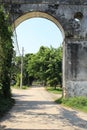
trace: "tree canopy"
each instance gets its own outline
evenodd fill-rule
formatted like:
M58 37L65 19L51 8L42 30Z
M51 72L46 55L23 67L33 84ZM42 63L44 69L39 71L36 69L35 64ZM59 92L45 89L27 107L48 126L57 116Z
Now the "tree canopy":
M46 85L52 86L56 88L57 84L58 85L62 86L62 47L60 47L56 49L52 47L48 48L48 47L41 46L39 50L36 54L26 54L23 59L24 63L23 61L23 84L26 85L32 85L32 82L35 81L39 81L41 84ZM20 57L19 60L20 62ZM20 75L20 72L19 73Z

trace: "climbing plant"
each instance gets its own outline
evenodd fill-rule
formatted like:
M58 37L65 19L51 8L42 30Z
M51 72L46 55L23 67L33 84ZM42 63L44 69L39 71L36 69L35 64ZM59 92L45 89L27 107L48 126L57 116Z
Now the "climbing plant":
M2 87L2 89L1 89L3 93L4 96L6 97L10 97L11 93L10 90L10 86L11 70L11 66L13 51L12 38L11 40L12 34L12 32L11 27L9 23L9 14L6 14L6 13L3 7L1 5L0 7L0 83Z

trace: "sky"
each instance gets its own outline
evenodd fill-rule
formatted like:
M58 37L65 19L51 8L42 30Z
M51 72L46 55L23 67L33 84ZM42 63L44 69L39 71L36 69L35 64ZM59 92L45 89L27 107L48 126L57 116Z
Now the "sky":
M22 48L24 48L24 54L30 53L34 53L38 52L40 47L43 46L48 47L53 46L51 47L57 48L62 45L62 41L63 41L62 35L59 29L56 25L57 24L55 24L49 20L42 18L32 18L30 19L29 19L23 22L18 26L16 28L17 39L20 52L21 54L22 52ZM16 41L14 39L14 46L16 45ZM15 38L16 37L12 38L15 39ZM15 48L17 51L16 47ZM18 52L17 53L18 55Z

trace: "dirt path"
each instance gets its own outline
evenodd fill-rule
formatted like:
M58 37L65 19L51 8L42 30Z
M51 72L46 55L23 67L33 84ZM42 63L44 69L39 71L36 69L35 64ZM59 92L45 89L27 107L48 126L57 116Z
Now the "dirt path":
M43 87L34 87L27 90L18 90L14 89L13 92L14 98L16 99L16 103L14 107L12 109L0 122L1 130L5 129L8 130L19 130L17 129L23 130L21 129L25 130L38 129L42 129L47 130L45 129L53 130L57 129L58 130L87 130L87 114L70 109L67 109L53 102L53 98L52 97L49 93L45 91Z

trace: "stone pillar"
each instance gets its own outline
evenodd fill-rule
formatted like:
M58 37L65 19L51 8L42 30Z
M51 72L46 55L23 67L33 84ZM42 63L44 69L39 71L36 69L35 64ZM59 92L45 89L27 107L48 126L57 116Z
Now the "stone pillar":
M66 89L65 90L66 94L65 92L65 97L83 96L86 96L87 98L87 41L83 39L65 39L65 82L64 84Z

